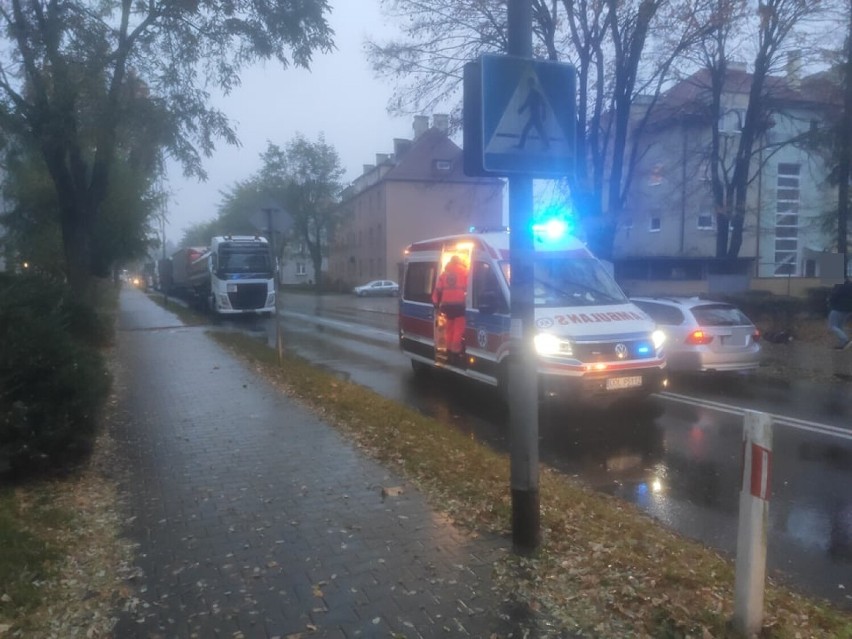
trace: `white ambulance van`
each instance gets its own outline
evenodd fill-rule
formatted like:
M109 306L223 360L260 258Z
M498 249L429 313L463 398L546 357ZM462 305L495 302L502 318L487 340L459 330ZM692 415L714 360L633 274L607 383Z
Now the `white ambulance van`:
M667 383L662 331L656 331L654 321L630 302L604 265L578 239L566 233L556 235L535 234L534 287L535 346L538 358L539 386L543 395L556 395L599 404L626 398L641 398L664 389ZM506 398L510 333L510 273L509 232L504 230L434 238L410 244L405 252L403 281L399 297L399 341L402 351L410 356L415 373L430 368L441 368L499 388ZM443 318L432 305L432 291L440 272L453 255L459 255L469 267L464 334L464 355L460 358L448 358L442 332Z

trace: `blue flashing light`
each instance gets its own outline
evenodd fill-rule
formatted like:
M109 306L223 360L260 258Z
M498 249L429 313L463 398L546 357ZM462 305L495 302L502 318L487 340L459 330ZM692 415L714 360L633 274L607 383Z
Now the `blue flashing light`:
M565 237L568 232L568 225L566 221L562 219L552 219L542 222L533 224L533 231L534 235L546 241L552 242L557 241Z
M652 350L650 345L646 343L640 343L637 348L637 353L641 356L647 356L651 354Z
M539 242L547 244L556 244L565 240L575 232L575 222L571 210L563 205L553 205L546 207L535 214L531 226L534 237Z

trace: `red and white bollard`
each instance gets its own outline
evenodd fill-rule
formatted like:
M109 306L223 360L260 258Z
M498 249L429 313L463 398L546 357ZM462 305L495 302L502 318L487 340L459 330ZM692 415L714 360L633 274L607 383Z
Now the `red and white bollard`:
M744 421L743 440L743 462L740 498L734 597L734 626L737 631L748 637L759 633L763 623L769 505L772 456L772 423L768 414L746 410Z

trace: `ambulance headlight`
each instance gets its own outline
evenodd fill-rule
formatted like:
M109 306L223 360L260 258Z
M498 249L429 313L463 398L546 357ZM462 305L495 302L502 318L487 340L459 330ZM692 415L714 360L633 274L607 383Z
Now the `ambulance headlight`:
M666 340L666 334L661 330L658 329L653 332L651 336L655 349L659 350L662 347Z
M534 342L536 353L541 356L572 355L573 351L570 341L561 339L554 335L549 333L539 333L534 337Z

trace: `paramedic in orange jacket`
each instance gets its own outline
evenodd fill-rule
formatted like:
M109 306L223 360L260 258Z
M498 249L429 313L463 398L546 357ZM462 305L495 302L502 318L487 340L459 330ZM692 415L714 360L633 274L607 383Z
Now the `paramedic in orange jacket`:
M445 316L445 333L449 360L454 363L461 363L463 352L463 339L465 328L465 305L468 277L468 271L467 267L458 255L453 255L438 279L432 294L433 305Z

